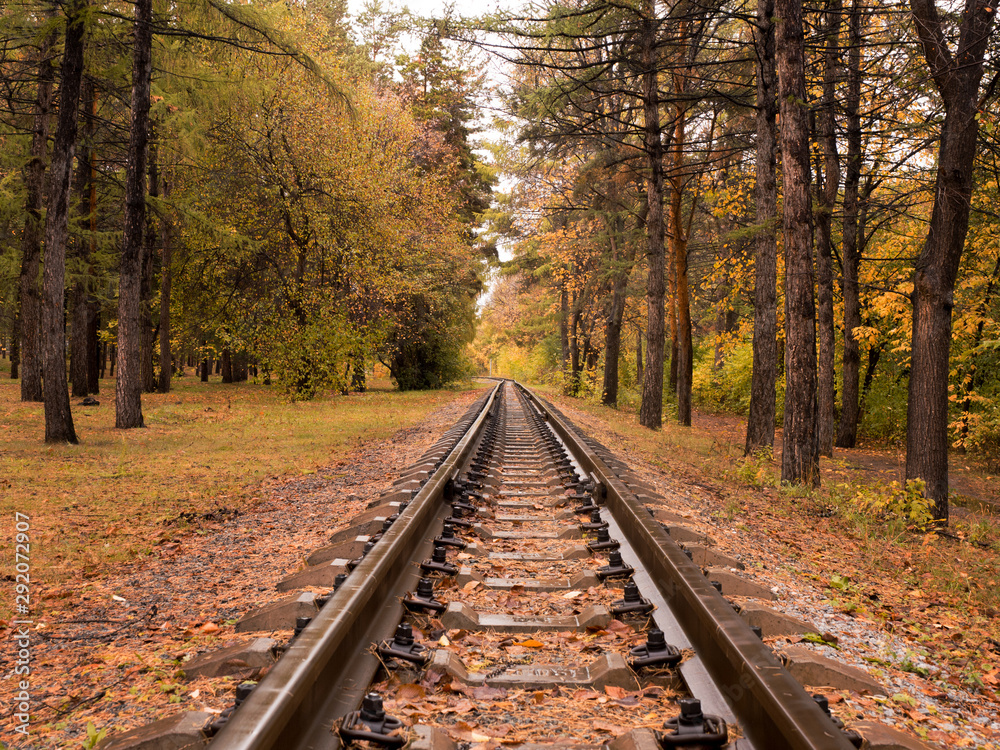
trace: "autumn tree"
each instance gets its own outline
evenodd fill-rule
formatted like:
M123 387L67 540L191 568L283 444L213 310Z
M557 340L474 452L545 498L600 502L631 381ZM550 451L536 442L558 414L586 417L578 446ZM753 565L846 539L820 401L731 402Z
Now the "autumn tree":
M980 89L997 4L988 0L968 0L957 26L941 17L933 0L911 0L910 5L916 30L935 86L945 108L938 153L934 203L926 241L916 264L913 280L913 322L912 355L907 414L907 451L906 472L907 480L922 480L926 496L935 502L934 517L948 522L948 386L954 288L968 229L980 112L992 94L993 85L984 95ZM948 39L958 36L954 53Z

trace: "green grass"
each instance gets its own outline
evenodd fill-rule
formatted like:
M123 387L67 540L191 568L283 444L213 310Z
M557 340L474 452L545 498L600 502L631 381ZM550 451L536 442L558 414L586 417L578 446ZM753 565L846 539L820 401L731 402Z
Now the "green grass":
M0 513L5 520L0 526L4 547L10 549L15 511L30 515L32 579L50 584L71 576L99 574L112 564L148 553L170 522L183 512L202 514L220 508L244 508L253 503L259 484L269 477L309 473L338 461L364 442L384 440L400 429L414 425L434 409L455 398L455 390L399 393L380 381L366 394L330 395L308 402L289 403L277 389L251 384L202 383L192 378L175 379L172 393L143 395L145 429L123 430L114 429L114 380L101 381L100 407L81 407L74 398L73 414L80 445L45 445L43 404L20 403L18 382L0 378ZM0 561L0 574L12 574L14 561L11 554ZM0 617L10 604L0 603Z

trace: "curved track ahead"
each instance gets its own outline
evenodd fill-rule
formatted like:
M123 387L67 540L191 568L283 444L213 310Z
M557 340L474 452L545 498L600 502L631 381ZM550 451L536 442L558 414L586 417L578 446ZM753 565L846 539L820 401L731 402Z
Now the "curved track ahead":
M392 518L364 555L343 566L351 573L212 741L213 750L339 748L346 737L384 732L384 744L442 749L454 746L445 731L467 744L500 738L507 747L547 744L596 746L610 740L614 748L707 747L814 750L847 750L852 744L656 520L650 507L621 478L625 467L598 444L587 440L554 409L514 382L503 381L478 401L377 508L359 518L359 531L373 528L373 519ZM418 696L425 699L413 721L397 728L390 714ZM388 708L389 723L379 727L379 700L367 697L359 720L357 710L374 684Z

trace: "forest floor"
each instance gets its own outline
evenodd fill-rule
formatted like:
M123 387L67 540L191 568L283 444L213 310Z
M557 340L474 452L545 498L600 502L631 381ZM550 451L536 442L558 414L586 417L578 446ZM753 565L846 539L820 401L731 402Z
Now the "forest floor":
M237 677L187 680L182 670L187 659L240 639L233 625L248 609L279 598L274 582L300 568L304 557L390 486L393 479L457 420L482 388L409 395L380 391L293 405L258 387L186 384L170 396L145 396L148 429L115 432L109 406L80 419L81 447L42 446L40 405L20 405L10 381L0 382L0 475L3 546L13 533L13 511L28 512L32 519L32 725L28 741L12 731L14 629L10 627L13 582L0 602L0 644L5 672L0 675L0 740L18 748L91 748L102 731L118 732L184 709L218 712L229 705ZM869 718L896 725L946 747L1000 747L1000 617L997 519L979 510L960 509L947 537L921 532L855 502L896 478L889 454L863 450L824 463L824 488L808 492L779 487L772 458L741 459L743 437L738 419L698 414L692 429L668 425L656 433L638 428L633 415L547 393L569 417L651 479L664 496L688 508L694 523L751 564L749 574L773 576L787 611L818 623L831 653L869 670L891 688L886 698L832 693L835 712L849 722ZM997 480L978 475L971 480L988 497ZM9 582L13 563L3 559L1 571Z
M719 541L720 547L748 563L748 572L762 584L780 589L779 609L819 625L823 643L807 638L812 648L867 670L888 687L886 698L841 693L831 698L836 713L849 724L869 719L907 730L939 746L1000 748L1000 520L996 504L1000 491L1000 479L965 463L960 456L951 456L953 496L950 525L942 534L918 526L899 514L903 458L897 451L878 446L836 451L834 459L821 459L822 486L814 491L780 485L780 430L777 456L743 457L745 422L733 416L695 412L690 429L665 421L662 431L652 432L637 426L636 415L565 397L547 388L545 393L575 424L594 435L693 519L694 527Z

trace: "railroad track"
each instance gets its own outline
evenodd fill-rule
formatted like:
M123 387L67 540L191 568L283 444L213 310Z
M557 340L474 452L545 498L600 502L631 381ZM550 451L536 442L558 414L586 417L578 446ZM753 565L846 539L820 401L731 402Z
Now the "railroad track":
M298 623L300 632L255 689L240 691L238 707L215 725L212 750L334 749L359 739L390 748L409 743L414 750L446 750L500 740L506 745L612 746L613 750L653 750L670 747L843 750L859 745L859 736L844 732L817 701L802 688L656 518L640 483L622 481L627 469L599 445L581 436L558 412L512 381L497 383L385 498L311 559L312 582L334 575L335 590L319 600L316 616Z

